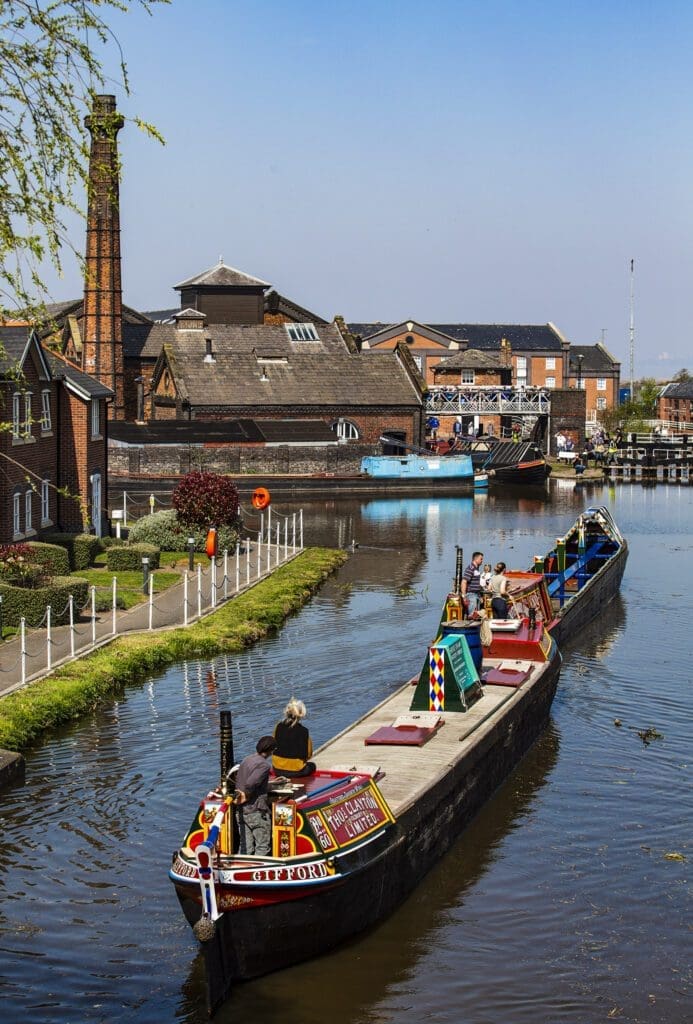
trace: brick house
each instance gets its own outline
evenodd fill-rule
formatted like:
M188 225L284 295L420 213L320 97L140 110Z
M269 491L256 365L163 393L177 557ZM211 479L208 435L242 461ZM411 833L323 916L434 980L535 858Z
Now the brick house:
M181 419L212 421L250 418L260 425L266 420L310 420L326 422L339 440L376 444L383 431L409 442L421 440L424 384L406 347L398 347L382 360L369 359L359 353L337 324L208 324L206 315L192 308L176 313L174 324L168 326L153 376L146 420Z
M656 414L658 419L671 426L674 431L688 431L693 429L693 380L667 383L662 389L657 399Z
M488 353L500 353L502 342L510 348L513 386L556 387L567 387L569 342L552 322L543 325L483 324L422 324L411 320L397 324L349 323L349 329L360 348L375 353L388 351L401 341L409 347L422 375L428 384L434 383L432 369L446 355L455 351L471 349Z
M0 542L9 543L35 538L56 530L79 531L89 527L100 535L105 523L105 496L107 492L107 447L104 426L107 414L106 406L113 393L99 382L86 376L44 350L34 329L19 328L0 328L0 342L4 351L0 360L0 381L8 430L0 431L0 458L4 467L0 479Z
M619 394L621 365L601 343L589 346L570 346L569 365L567 386L585 391L587 424L596 426L599 421L600 413L619 406Z

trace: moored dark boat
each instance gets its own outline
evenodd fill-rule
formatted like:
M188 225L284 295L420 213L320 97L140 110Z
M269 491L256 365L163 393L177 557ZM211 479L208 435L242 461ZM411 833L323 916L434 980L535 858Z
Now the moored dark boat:
M222 770L222 784L203 800L181 848L174 854L170 875L187 918L201 938L207 973L209 1006L212 1010L225 998L234 983L313 957L382 919L400 903L450 845L544 729L560 673L560 653L542 623L528 620L494 630L490 653L482 658L481 648L467 640L468 626L453 617L427 649L421 676L400 689L316 752L317 771L306 779L272 782L273 855L248 857L236 851L232 819L233 793Z

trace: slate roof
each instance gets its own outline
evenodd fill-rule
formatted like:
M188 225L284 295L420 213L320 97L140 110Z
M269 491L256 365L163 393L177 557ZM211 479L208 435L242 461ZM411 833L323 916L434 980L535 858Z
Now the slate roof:
M529 325L507 324L493 324L429 323L429 327L460 342L467 342L470 348L485 350L498 350L501 339L505 338L510 342L512 351L561 351L561 336L552 324ZM349 323L348 327L352 334L358 335L364 340L384 330L389 326L397 326L378 323Z
M233 443L338 443L337 436L324 420L288 420L258 421L250 419L231 420L172 420L150 421L145 424L116 421L109 421L109 440L121 445Z
M395 353L376 359L349 352L336 325L320 325L317 329L319 341L292 341L283 325L211 325L207 332L181 331L170 327L165 353L181 398L195 407L228 406L256 408L258 404L275 407L288 406L410 406L420 403L420 394ZM207 333L212 339L213 362L205 361L205 348L201 336Z
M680 382L673 382L666 384L660 393L659 397L693 399L693 380Z
M174 286L175 290L196 286L220 288L239 287L262 287L263 289L271 287L269 283L247 274L220 261L214 266Z
M0 327L0 344L3 350L0 354L0 374L8 370L17 366L23 355L32 329L26 326L15 326L13 327Z
M478 369L501 369L500 359L498 355L470 348L465 350L459 350L453 355L444 359L433 366L433 370Z
M113 398L114 392L96 378L84 373L73 365L55 354L50 352L45 352L53 377L57 379L63 379L85 398Z
M581 373L611 372L620 363L598 342L596 345L584 346L571 345L570 354L570 371L576 374L580 366L578 357L582 356Z

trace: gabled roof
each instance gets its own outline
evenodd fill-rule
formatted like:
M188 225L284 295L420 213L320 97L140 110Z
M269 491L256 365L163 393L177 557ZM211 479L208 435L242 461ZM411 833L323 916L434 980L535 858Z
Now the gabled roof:
M101 398L110 398L114 397L114 392L96 378L84 373L62 357L53 353L46 353L54 378L64 380L66 387L85 400Z
M433 366L433 371L439 370L472 369L476 370L489 369L497 370L502 369L498 355L481 351L476 349L468 349L463 351L459 351Z
M212 325L209 329L214 361L205 361L205 350L199 339L194 344L190 332L170 330L154 374L153 382L155 387L166 364L170 369L180 399L195 407L247 407L249 411L259 407L302 407L307 411L314 406L409 406L421 404L421 393L397 351L376 358L350 353L336 325L318 325L318 341L292 341L283 325Z
M659 397L693 399L693 380L688 381L674 382L667 383L660 393Z
M0 375L5 374L13 370L22 369L30 351L33 348L46 380L51 380L51 372L46 358L46 354L38 339L35 329L25 326L19 327L0 327L0 345L3 349L0 353Z
M285 315L297 322L310 322L318 324L324 324L328 321L277 292L273 287L264 295L264 313Z
M221 259L216 265L174 286L175 290L196 286L219 288L248 287L256 287L269 288L270 284L227 265Z
M611 371L620 366L619 361L615 359L601 343L589 346L583 346L571 345L570 354L570 371L575 374L580 370L585 373L604 371ZM581 364L579 356L583 358Z
M354 335L360 336L363 341L368 343L368 347L372 348L383 342L391 339L402 334L414 333L429 339L442 347L447 348L453 343L453 347L458 340L431 326L411 320L407 320L394 324L348 324L349 331Z
M424 327L461 344L467 344L471 348L486 350L497 350L503 337L509 341L513 352L520 351L561 351L563 338L559 330L551 323L536 325L502 324L431 323L424 325L413 322L415 326ZM349 323L351 333L359 335L364 341L402 328L403 324L365 323Z

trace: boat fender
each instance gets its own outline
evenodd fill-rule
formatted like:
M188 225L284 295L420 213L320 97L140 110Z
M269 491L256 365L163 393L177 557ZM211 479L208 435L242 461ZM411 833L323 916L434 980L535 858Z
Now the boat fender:
M215 934L216 928L216 923L206 914L199 918L193 927L193 932L199 942L204 943L211 941Z

